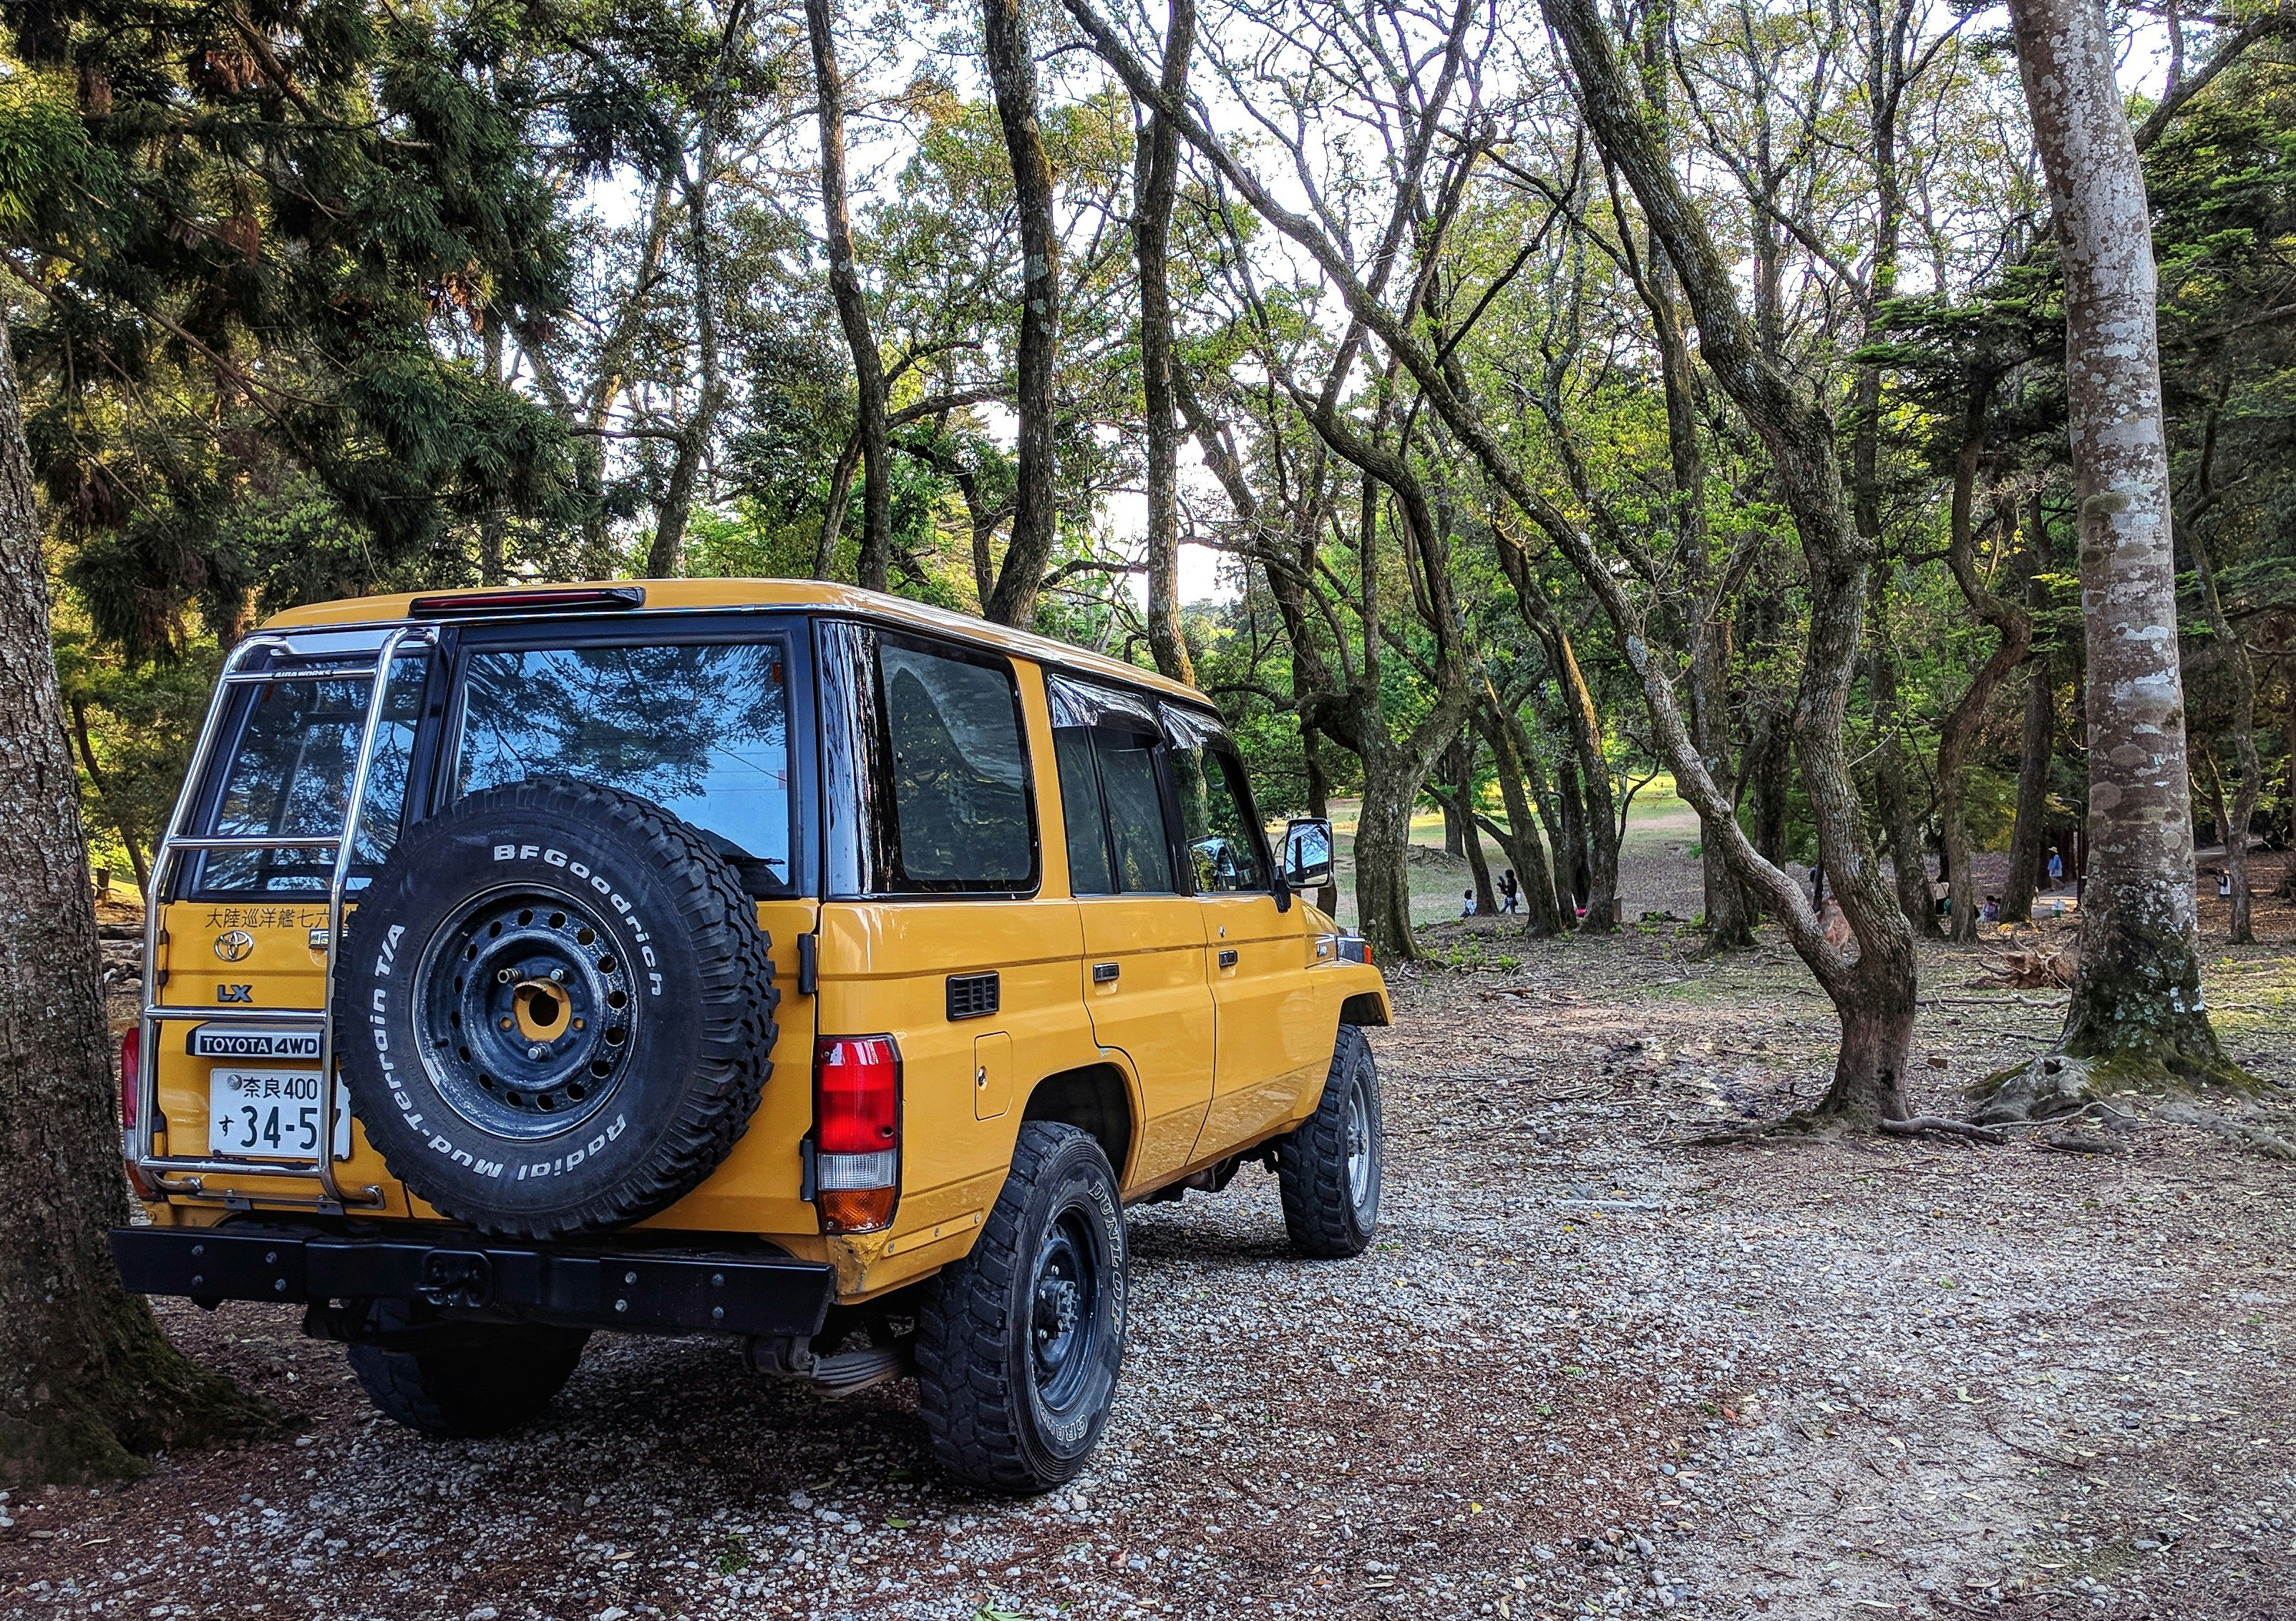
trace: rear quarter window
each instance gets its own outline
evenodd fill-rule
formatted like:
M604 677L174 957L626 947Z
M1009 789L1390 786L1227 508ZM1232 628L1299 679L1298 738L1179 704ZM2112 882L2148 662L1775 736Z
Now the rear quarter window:
M1037 850L1029 765L1015 678L1010 662L993 656L923 644L882 634L877 639L876 676L880 768L888 802L881 812L886 881L893 890L917 893L1027 892L1037 887Z

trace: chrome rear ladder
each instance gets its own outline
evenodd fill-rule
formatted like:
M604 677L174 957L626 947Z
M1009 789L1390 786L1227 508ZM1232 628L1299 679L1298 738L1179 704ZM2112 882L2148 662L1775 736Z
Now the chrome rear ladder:
M248 1203L305 1205L327 1213L381 1205L381 1189L371 1185L347 1193L338 1183L333 1162L340 1103L335 1075L335 1028L329 1007L342 937L344 899L393 663L405 651L430 648L435 634L427 626L398 626L386 634L367 668L330 656L311 670L247 667L260 655L315 651L278 634L250 637L234 650L218 681L176 806L154 855L145 906L145 935L134 1125L125 1131L124 1154L149 1185L166 1194ZM332 850L321 1007L312 1008L161 1005L157 995L160 912L173 892L181 857L211 851ZM243 1025L319 1028L322 1126L317 1157L312 1164L156 1153L157 1075L160 1030L168 1024L222 1019ZM341 827L338 833L288 837L261 834L219 837L191 834L207 777L238 689L284 680L314 678L367 682L367 700ZM207 1187L209 1176L317 1181L316 1196L255 1195Z

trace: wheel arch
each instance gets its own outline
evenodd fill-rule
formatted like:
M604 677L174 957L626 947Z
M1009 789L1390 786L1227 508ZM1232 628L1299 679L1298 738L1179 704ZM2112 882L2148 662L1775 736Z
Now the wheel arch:
M1137 1134L1131 1080L1118 1063L1105 1060L1046 1075L1031 1087L1021 1115L1021 1121L1050 1121L1075 1126L1099 1142L1120 1183Z
M1365 991L1349 995L1342 1003L1339 1022L1342 1025L1384 1027L1392 1024L1391 1011L1386 996L1382 992Z

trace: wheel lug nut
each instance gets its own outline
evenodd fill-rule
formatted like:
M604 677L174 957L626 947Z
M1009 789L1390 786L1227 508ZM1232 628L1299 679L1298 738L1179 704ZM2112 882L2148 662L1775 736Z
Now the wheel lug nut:
M563 968L553 968L550 971L549 978L554 982L562 982L566 976Z
M537 1045L529 1047L528 1054L530 1060L540 1060L545 1055L545 1048Z
M498 970L496 978L498 982L507 984L513 978L513 971L508 968L504 968Z

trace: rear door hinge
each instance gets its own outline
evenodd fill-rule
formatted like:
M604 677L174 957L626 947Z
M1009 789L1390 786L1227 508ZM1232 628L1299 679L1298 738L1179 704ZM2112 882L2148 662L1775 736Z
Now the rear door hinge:
M796 941L798 956L797 989L800 995L811 997L817 994L818 974L818 935L816 931L798 935Z

